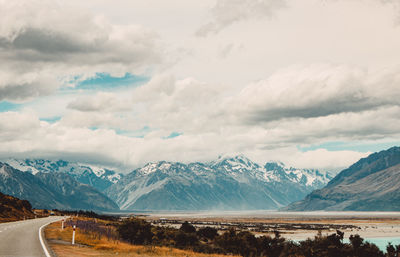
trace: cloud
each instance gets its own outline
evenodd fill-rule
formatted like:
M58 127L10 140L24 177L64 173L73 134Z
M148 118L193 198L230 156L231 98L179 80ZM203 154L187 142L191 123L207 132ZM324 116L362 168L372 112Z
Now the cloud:
M132 104L122 99L118 98L117 94L108 92L99 92L95 94L97 95L83 96L79 97L67 105L67 108L84 112L116 112L125 111L129 110Z
M159 18L160 9L122 1L110 17L121 24L116 24L106 18L50 1L0 1L0 99L19 103L18 112L0 112L0 156L11 156L51 158L65 158L133 168L150 161L164 160L190 162L215 159L219 154L242 153L262 163L271 159L280 160L294 166L309 167L328 167L349 165L365 154L354 151L330 151L322 149L313 149L303 153L296 146L322 145L326 142L340 142L396 140L400 139L399 66L381 70L375 67L398 63L396 53L398 38L392 25L389 8L378 8L380 1L369 0L372 4L367 6L357 1L322 4L318 0L307 1L237 1L217 0L209 20L203 21L202 10L210 2L184 5L188 12L186 16L171 14ZM179 61L181 66L160 74L157 67L167 55L156 33L138 25L128 25L132 20L132 16L118 17L121 9L130 9L141 6L135 19L148 24L170 40L168 44L178 48L184 44L192 52ZM202 24L198 35L205 36L231 28L220 35L202 40L193 36L192 31ZM132 87L130 78L152 77L150 81L144 80ZM281 15L273 22L244 22L237 26L242 21L267 20L277 14ZM350 65L319 64L308 65L322 60L335 63L354 63ZM131 86L116 87L116 76ZM296 63L306 63L281 70L276 69ZM286 13L281 12L287 3L292 5ZM111 83L101 84L97 82L108 78ZM73 89L57 91L58 87L69 87ZM97 3L93 2L84 4L89 8ZM107 8L108 2L103 0L103 8ZM370 23L371 14L377 19ZM256 77L263 79L252 83ZM133 8L121 7L122 3ZM368 65L368 69L356 65ZM184 2L175 2L177 7Z
M275 12L282 8L286 6L286 0L256 0L258 1L250 0L217 0L216 4L211 10L212 20L208 23L205 24L197 30L196 35L199 36L206 36L212 33L218 33L223 29L230 26L235 23L244 20L252 19L269 18L274 16Z
M360 159L368 156L372 152L364 152L364 153L353 151L348 151L344 150L340 151L329 151L325 149L316 149L318 150L308 151L303 153L298 151L291 151L291 153L286 161L289 163L295 163L297 167L303 168L312 167L324 167L325 169L334 170L339 167L344 168L348 167Z
M290 118L310 118L321 117L343 113L356 113L391 106L400 106L400 92L398 88L400 81L398 74L398 68L377 72L343 66L320 65L305 67L296 67L279 72L264 80L249 85L243 89L234 104L238 103L247 121L251 123L266 122Z
M224 114L223 107L224 98L223 94L227 91L227 87L223 85L202 82L192 78L188 78L177 80L172 75L163 75L155 76L149 83L133 91L133 101L139 105L144 111L137 114L137 118L145 125L159 129L159 132L164 131L163 137L167 136L174 131L180 131L181 128L185 129L185 133L206 133L213 130L226 120L223 116L219 121L218 116Z
M33 99L33 98L53 93L56 85L60 84L55 78L45 73L39 72L30 72L19 74L17 72L7 69L0 69L0 101L7 100L17 102Z
M123 165L127 170L152 161L162 160L187 162L211 160L222 154L242 153L262 163L271 160L280 160L293 166L326 168L343 167L350 164L366 153L354 151L329 151L321 149L313 149L304 153L295 146L305 147L326 142L350 142L359 141L379 142L383 140L400 138L400 108L398 100L398 73L396 68L377 71L331 65L315 65L301 68L297 67L280 71L259 82L249 84L241 91L232 91L229 87L200 81L192 78L178 79L168 74L157 75L147 83L136 88L127 88L113 92L99 92L93 95L68 96L63 103L67 108L60 119L52 122L40 121L35 112L24 109L20 112L10 112L0 113L0 156L19 156L49 158L69 158L73 160L85 160L109 166ZM283 107L302 110L288 116L279 116ZM345 109L334 107L341 103L340 98L346 98ZM272 119L259 114L273 113ZM319 111L324 104L329 113ZM180 136L168 138L178 132Z
M165 160L187 162L212 160L221 154L242 153L261 163L271 160L280 160L290 165L299 167L334 168L347 166L367 154L350 151L328 151L320 149L303 153L292 147L283 147L266 150L258 147L259 143L266 139L262 137L252 129L246 133L236 134L227 134L224 138L217 133L207 133L188 136L184 134L174 138L164 139L158 137L136 138L119 135L110 129L103 129L91 130L86 128L65 126L61 121L51 124L39 121L33 113L21 113L9 112L0 114L0 158L14 157L27 158L48 158L55 159L60 158L68 160L94 163L118 168L125 172L151 161ZM11 120L15 122L7 122Z
M294 1L280 0L216 0L215 4L209 11L211 18L211 20L203 25L196 31L196 35L202 37L208 36L210 34L216 34L230 26L241 21L252 20L256 20L274 17L279 10L286 8L289 4L292 5ZM369 0L372 2L377 2L391 7L397 14L397 22L400 22L400 4L398 0ZM324 1L311 1L315 4ZM337 2L339 1L333 0L330 2ZM304 4L302 0L299 4ZM342 1L346 3L350 1ZM361 0L354 0L357 1Z
M97 73L125 74L127 72L138 74L145 72L151 67L155 67L161 60L161 54L156 33L137 25L116 25L111 23L104 17L92 15L81 10L70 8L49 0L41 1L31 1L19 0L17 1L0 1L0 57L2 61L0 68L1 73L20 74L25 80L18 78L20 76L9 76L7 83L3 82L1 95L4 99L20 101L41 95L48 94L77 76L88 77L93 76ZM41 81L44 76L48 80L52 80L51 84ZM34 81L35 76L41 80Z

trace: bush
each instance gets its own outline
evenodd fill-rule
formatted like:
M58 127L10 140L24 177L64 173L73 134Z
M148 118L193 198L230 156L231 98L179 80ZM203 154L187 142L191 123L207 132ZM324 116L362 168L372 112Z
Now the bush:
M200 228L197 232L197 234L200 238L209 240L213 240L217 235L218 237L218 233L217 229L210 227L203 227L205 228Z
M181 225L180 230L186 233L196 233L196 228L191 224L186 221Z
M122 239L128 241L132 244L148 244L152 242L153 234L151 230L151 224L139 219L129 219L118 226L117 231L118 233Z
M313 239L309 239L298 243L287 241L276 231L274 237L268 236L257 237L253 234L247 231L238 232L232 228L221 235L218 235L218 231L214 228L208 227L201 228L196 231L195 227L187 222L183 223L180 229L165 227L152 227L151 224L139 219L130 219L118 226L117 230L121 238L134 244L148 244L189 249L197 252L241 255L245 257L259 257L263 256L276 257L375 257L400 257L400 245L396 247L388 244L386 256L376 245L364 241L359 235L354 235L350 236L350 243L343 243L344 233L340 231L324 237L320 234Z

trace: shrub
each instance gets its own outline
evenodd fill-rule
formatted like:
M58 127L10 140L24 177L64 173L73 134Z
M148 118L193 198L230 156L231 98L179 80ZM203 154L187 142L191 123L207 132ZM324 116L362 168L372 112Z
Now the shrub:
M129 241L132 244L147 244L151 243L153 236L153 234L151 230L151 224L139 219L129 219L118 226L117 231L120 236L123 240Z

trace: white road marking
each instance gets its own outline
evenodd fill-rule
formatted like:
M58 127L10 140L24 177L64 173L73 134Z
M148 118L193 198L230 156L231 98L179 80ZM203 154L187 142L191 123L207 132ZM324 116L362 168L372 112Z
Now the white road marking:
M39 236L40 242L44 251L44 252L46 256L47 257L51 257L51 256L48 251L46 246L42 237L42 229L46 226L55 221L51 221L53 222L50 222L41 226L39 229Z

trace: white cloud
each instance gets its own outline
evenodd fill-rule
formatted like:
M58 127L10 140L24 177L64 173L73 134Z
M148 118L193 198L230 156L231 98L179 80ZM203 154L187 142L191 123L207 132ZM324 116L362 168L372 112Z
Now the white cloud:
M217 118L221 113L222 95L226 88L222 85L214 85L201 82L192 78L177 80L173 77L169 75L157 76L146 85L139 88L133 92L133 101L143 106L143 112L139 114L140 120L144 122L144 125L160 129L164 129L171 132L183 130L187 133L196 133L200 131L206 132L213 129L221 123Z
M347 166L361 156L367 154L353 151L328 151L321 149L310 152L303 153L293 146L300 145L304 146L336 141L349 142L368 140L373 141L400 137L400 108L398 100L398 73L396 68L379 71L370 71L346 66L319 65L303 68L295 67L279 72L260 82L250 84L238 94L229 88L201 82L191 78L179 80L169 75L159 75L141 87L116 94L103 93L76 100L69 105L81 103L79 110L68 112L58 125L76 129L88 127L132 131L131 135L146 126L151 127L140 139L127 137L123 135L113 135L129 142L118 151L124 154L129 153L135 156L129 161L130 165L156 160L190 161L215 159L218 155L226 153L243 153L262 162L272 159L281 160L294 166L334 168L335 164L341 167ZM120 109L117 116L112 107L104 109L109 100L118 106L121 96L132 95L130 109ZM165 140L172 132L184 133L176 138ZM293 110L286 112L293 115L287 116L281 114L284 108ZM259 114L272 113L272 119ZM312 153L319 158L311 159ZM340 158L336 163L334 158Z
M280 0L216 0L215 4L210 11L211 17L211 21L210 21L199 28L196 33L197 36L206 36L212 33L218 33L224 29L239 21L264 19L274 17L279 10L286 7L291 8L294 1ZM375 3L377 2L381 4L389 6L397 11L400 11L400 4L398 0L368 0L370 2ZM317 1L313 1L316 3L320 2L327 5L327 1ZM400 22L400 12L397 18ZM365 5L368 1L361 1ZM333 3L337 2L339 1L334 0ZM350 1L342 1L346 3Z
M107 92L98 92L94 95L84 96L79 97L67 105L67 108L76 110L84 112L118 112L125 111L129 110L133 103L128 102L126 99L122 99L118 97L115 93Z
M0 113L0 156L50 157L135 167L150 161L165 160L189 162L215 159L220 154L242 153L262 163L271 159L280 160L294 166L307 167L324 167L347 166L366 154L353 151L330 151L319 149L302 153L296 146L318 145L327 142L379 141L389 138L395 140L400 139L400 80L398 68L400 35L397 27L393 26L393 10L389 10L394 1L382 6L379 1L344 1L292 0L287 2L289 8L283 9L287 1L229 1L225 0L192 2L177 0L161 3L156 0L149 2L117 0L113 2L93 0L74 2L94 11L96 15L51 1L0 1L0 86L0 99L20 103L35 98L39 99L21 107L21 111ZM126 72L152 74L151 82L136 88L128 87L105 92L72 90L54 93L62 85L67 86L78 74L83 79L93 76L97 72L105 72L120 76ZM180 59L175 65L159 72L158 63L164 59ZM171 52L164 52L160 42L166 42L167 49L184 49L187 55L170 56ZM199 34L215 36L199 38L192 33L203 24ZM38 117L61 118L50 123L40 121ZM178 137L166 139L173 132L182 133ZM211 6L211 17L206 18L207 6ZM135 24L143 23L152 31Z

